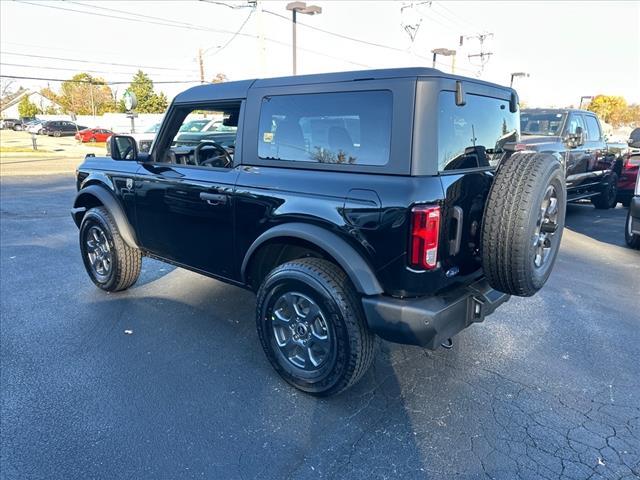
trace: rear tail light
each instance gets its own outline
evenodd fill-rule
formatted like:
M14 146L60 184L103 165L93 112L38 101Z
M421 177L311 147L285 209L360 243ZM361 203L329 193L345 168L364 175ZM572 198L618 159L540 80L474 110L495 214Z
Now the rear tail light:
M431 205L421 205L413 208L411 212L411 230L409 260L410 266L417 269L431 270L436 268L437 264L438 243L440 226L440 207Z
M625 168L631 168L640 166L640 155L638 154L629 154L625 163Z

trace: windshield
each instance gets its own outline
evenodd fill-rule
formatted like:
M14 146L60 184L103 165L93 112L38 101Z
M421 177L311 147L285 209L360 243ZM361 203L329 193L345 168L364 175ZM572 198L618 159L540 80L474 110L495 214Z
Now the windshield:
M179 132L198 132L202 131L205 126L211 121L206 119L202 119L200 120L195 120L189 121L185 123L180 127Z
M158 130L160 126L160 123L157 123L145 130L145 133L157 133Z
M531 135L554 136L560 135L560 130L564 122L565 117L565 113L554 113L544 112L536 113L523 111L521 114L520 120L521 132L522 135Z

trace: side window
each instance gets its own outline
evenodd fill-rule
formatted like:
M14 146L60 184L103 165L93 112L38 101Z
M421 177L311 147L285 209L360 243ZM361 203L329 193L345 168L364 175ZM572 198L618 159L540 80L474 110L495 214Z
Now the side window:
M440 171L446 171L493 166L497 165L505 153L504 144L512 142L516 142L518 138L519 118L518 113L511 113L509 109L509 101L500 99L470 94L466 94L466 104L458 107L455 102L455 93L450 91L442 91L439 96L438 129L438 162Z
M600 127L596 118L590 115L586 115L585 118L587 129L587 141L600 141L601 137L601 132Z
M166 134L172 139L158 157L157 162L189 166L216 168L233 168L233 159L235 148L238 122L241 102L229 102L216 106L202 106L195 108L191 107L178 111L178 117L173 126L173 131ZM213 124L224 125L224 129L210 129Z
M569 118L567 126L567 131L566 133L570 134L574 134L577 132L577 128L580 127L584 133L586 131L582 115L578 114L572 113Z
M366 91L273 96L263 98L261 109L258 137L258 156L263 159L351 165L365 165L376 166L388 164L390 152L392 110L392 92L385 91Z

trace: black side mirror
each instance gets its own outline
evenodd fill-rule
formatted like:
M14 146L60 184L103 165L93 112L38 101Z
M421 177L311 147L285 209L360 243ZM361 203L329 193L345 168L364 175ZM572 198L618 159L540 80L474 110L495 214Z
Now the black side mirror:
M568 148L576 148L584 144L584 133L582 127L578 126L575 133L570 133L565 136L564 141Z
M640 148L640 128L636 128L631 132L630 137L628 141L628 145L633 148Z
M107 146L107 153L115 160L137 160L138 154L136 141L132 136L118 135L113 135L108 139Z

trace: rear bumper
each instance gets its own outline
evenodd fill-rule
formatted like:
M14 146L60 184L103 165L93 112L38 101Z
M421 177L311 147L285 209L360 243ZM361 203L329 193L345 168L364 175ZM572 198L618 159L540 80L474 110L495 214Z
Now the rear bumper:
M381 296L363 297L363 305L369 328L383 339L393 342L420 346L430 349L435 349L442 343L473 323L481 322L500 305L508 300L510 296L491 288L485 278L467 286L461 287L441 295L415 299L400 299Z

